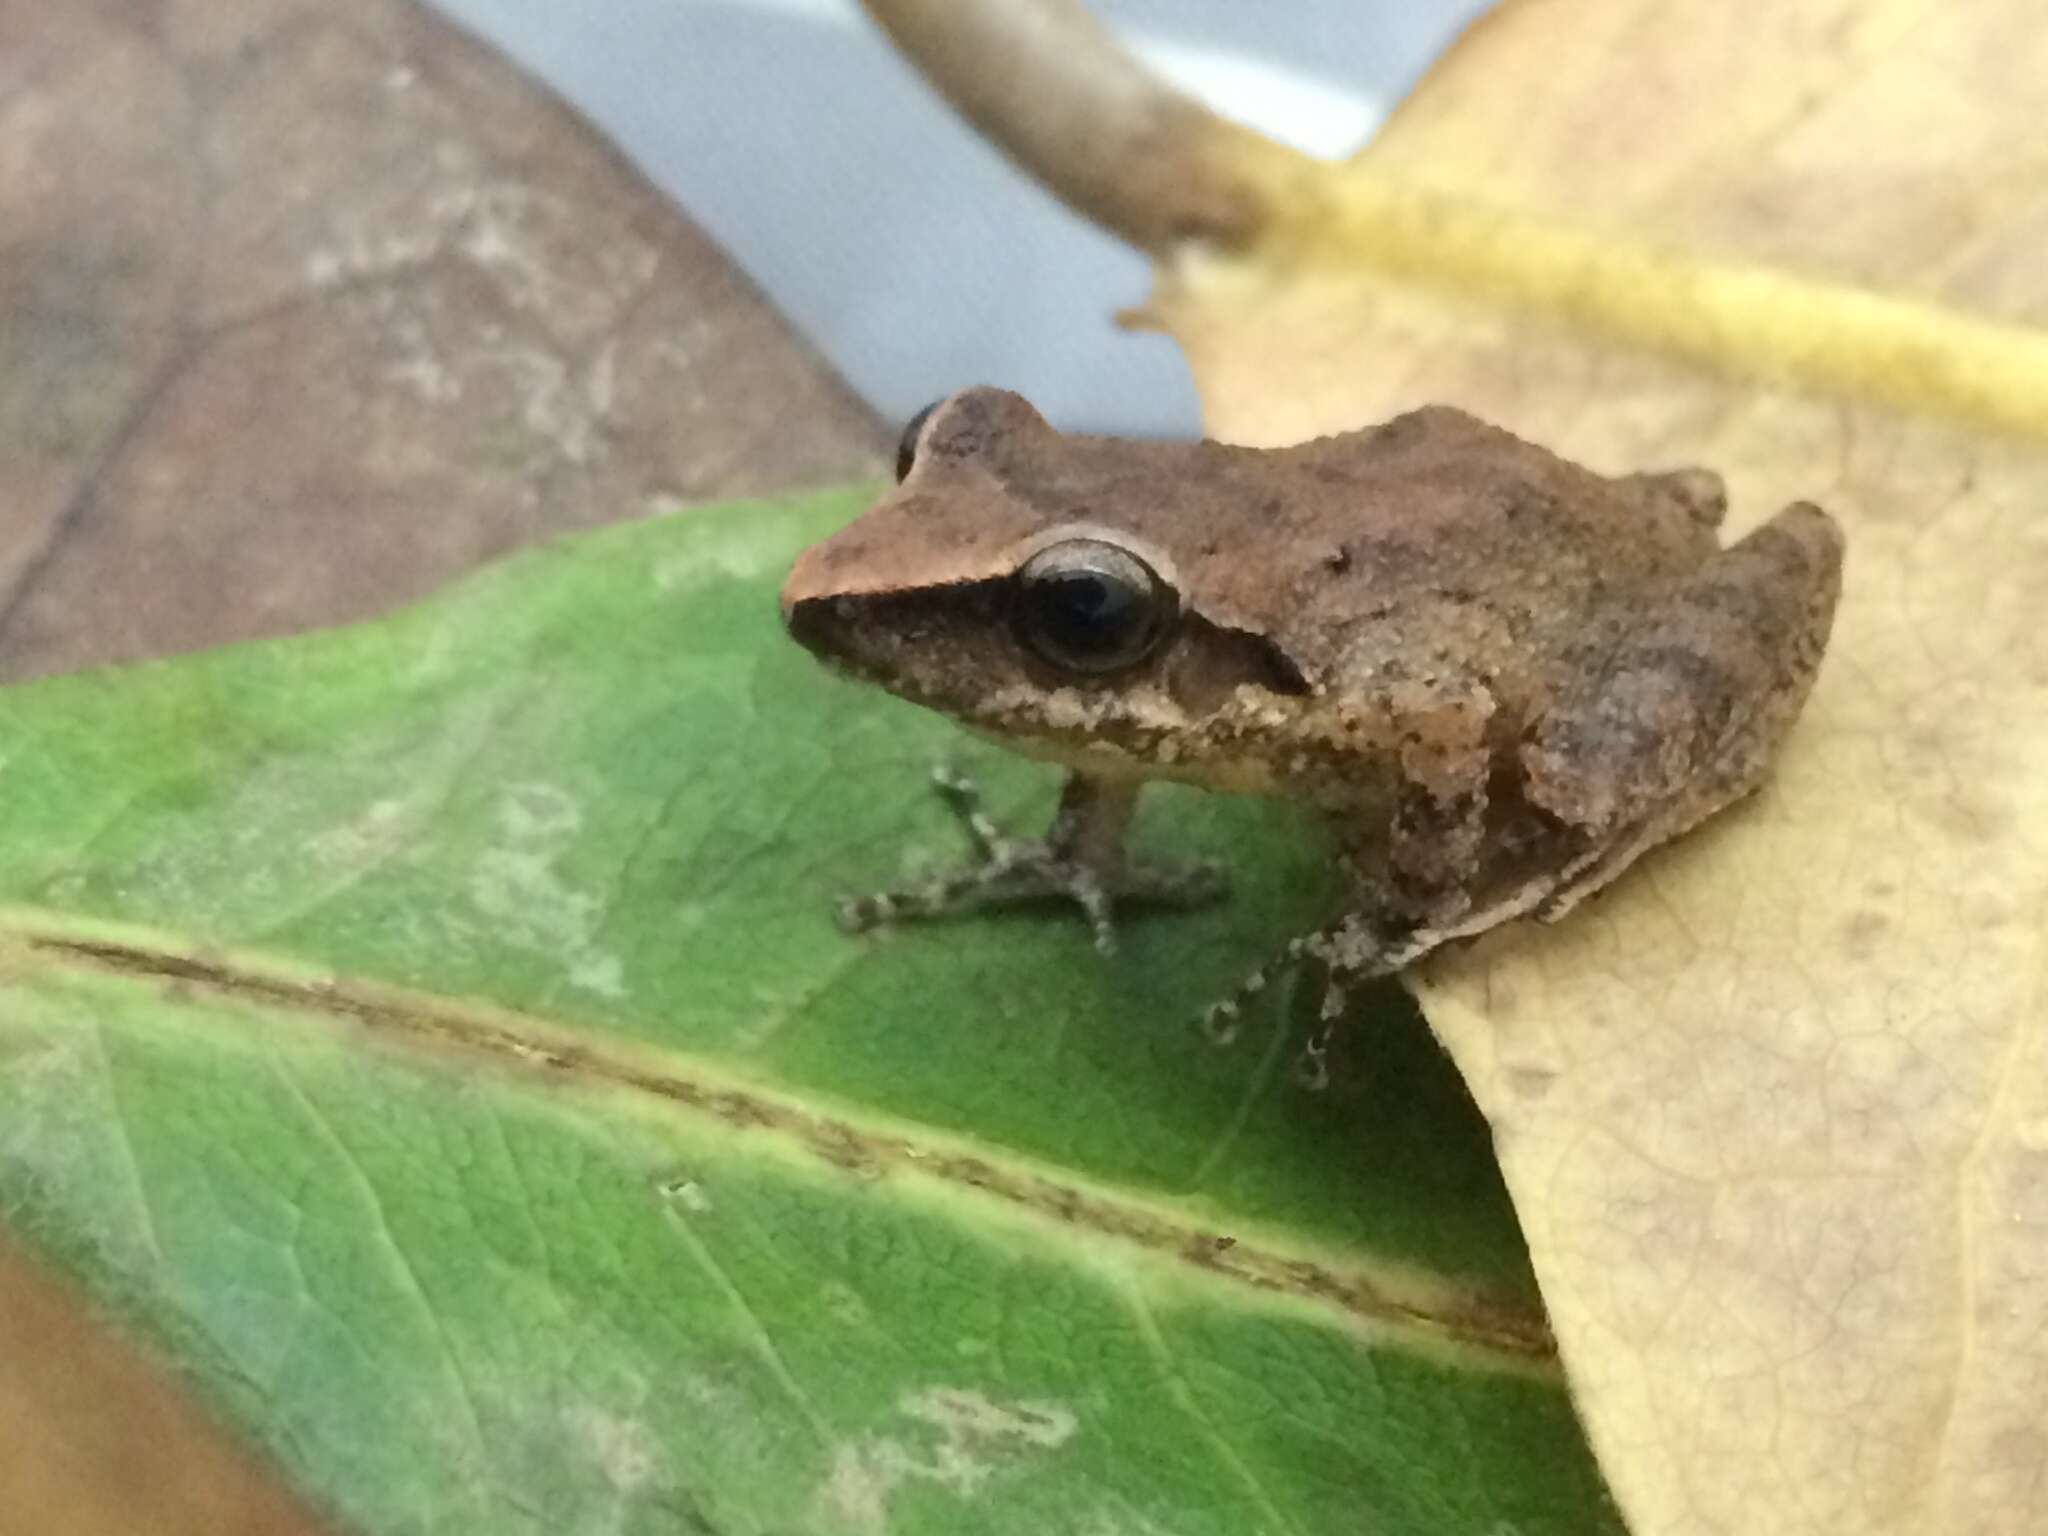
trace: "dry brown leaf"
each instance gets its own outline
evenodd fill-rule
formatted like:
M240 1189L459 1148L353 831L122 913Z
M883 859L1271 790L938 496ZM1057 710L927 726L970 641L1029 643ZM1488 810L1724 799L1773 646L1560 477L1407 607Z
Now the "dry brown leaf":
M1847 592L1821 683L1769 789L1643 865L1603 899L1555 929L1515 928L1435 963L1420 980L1425 1008L1492 1122L1580 1406L1619 1500L1637 1533L2023 1533L2048 1527L2048 728L2048 337L2048 32L2022 3L1768 0L1691 7L1637 0L1522 0L1491 17L1425 82L1369 153L1315 184L1238 254L1184 252L1163 264L1151 313L1185 345L1218 436L1273 444L1448 399L1607 472L1699 462L1727 474L1738 532L1793 498L1819 499L1850 529Z
M414 0L166 0L0 0L0 676L9 678L355 619L418 596L516 544L642 511L653 502L770 491L877 472L892 438L711 245L578 117Z
M29 1265L0 1232L0 1531L47 1536L124 1536L145 1530L153 1536L320 1536L329 1530L210 1422L146 1360L48 1275Z

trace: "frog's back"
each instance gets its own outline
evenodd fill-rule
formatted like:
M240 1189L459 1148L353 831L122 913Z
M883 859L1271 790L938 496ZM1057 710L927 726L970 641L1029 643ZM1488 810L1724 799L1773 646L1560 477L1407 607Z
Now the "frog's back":
M1646 478L1607 479L1452 408L1428 407L1364 431L1314 441L1270 455L1259 556L1196 544L1184 576L1217 609L1256 612L1281 647L1327 681L1397 684L1457 672L1479 675L1511 692L1590 639L1589 628L1668 589L1718 548L1712 516Z

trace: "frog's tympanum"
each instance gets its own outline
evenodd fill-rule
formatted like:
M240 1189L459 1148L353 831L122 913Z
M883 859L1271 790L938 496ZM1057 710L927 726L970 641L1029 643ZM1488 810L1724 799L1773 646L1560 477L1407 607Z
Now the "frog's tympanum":
M1838 595L1844 541L1826 512L1798 502L1725 550L1715 534L1726 504L1718 476L1699 469L1606 478L1453 409L1434 405L1369 428L1276 450L1060 434L1014 394L978 387L932 406L904 434L897 487L851 525L801 554L781 593L791 634L825 661L1070 772L1059 812L1044 842L1006 839L981 816L965 783L940 778L982 851L977 865L920 889L847 902L850 926L1059 894L1080 903L1107 951L1116 901L1200 899L1218 889L1213 870L1168 871L1129 858L1122 837L1139 786L1155 777L1303 801L1333 827L1351 894L1341 917L1288 948L1328 966L1332 1017L1346 983L1398 969L1438 945L1524 915L1556 919L1643 854L1756 788L1815 680ZM1224 1033L1263 971L1210 1015Z

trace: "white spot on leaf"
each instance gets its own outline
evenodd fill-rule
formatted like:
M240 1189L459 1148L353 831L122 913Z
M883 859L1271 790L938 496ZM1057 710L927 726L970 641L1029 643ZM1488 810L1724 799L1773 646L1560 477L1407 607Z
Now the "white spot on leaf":
M607 998L622 998L627 992L621 959L596 941L606 907L600 898L566 883L556 866L581 823L581 810L573 799L551 785L528 783L505 788L497 812L506 843L480 852L468 886L472 905L491 921L496 941L558 960L570 985Z
M1056 1404L1022 1401L1005 1406L972 1389L941 1387L906 1395L898 1403L899 1414L913 1423L904 1434L871 1434L836 1449L819 1501L828 1513L859 1532L886 1532L891 1494L906 1482L921 1482L942 1488L964 1501L978 1496L993 1478L1061 1448L1074 1434L1078 1423L1072 1412Z

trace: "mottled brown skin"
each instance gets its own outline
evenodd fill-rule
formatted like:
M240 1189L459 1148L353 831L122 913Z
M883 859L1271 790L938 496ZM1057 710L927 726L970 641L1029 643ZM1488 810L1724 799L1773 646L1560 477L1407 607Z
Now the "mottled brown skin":
M1065 762L1121 823L1138 782L1163 775L1219 789L1284 795L1314 805L1338 831L1354 893L1345 917L1295 946L1351 978L1395 969L1437 944L1530 911L1551 918L1614 877L1637 856L1754 788L1811 686L1831 625L1844 549L1837 524L1814 505L1794 504L1729 549L1720 548L1721 482L1704 470L1606 479L1449 407L1426 407L1379 426L1276 450L1059 435L1019 396L977 388L944 400L921 425L907 478L864 516L798 558L781 595L791 633L825 660L1029 753ZM1143 661L1104 677L1063 672L1020 643L1012 621L1015 572L1035 551L1079 533L1138 555L1179 599L1172 630ZM1089 855L1112 896L1120 880L1120 837Z

